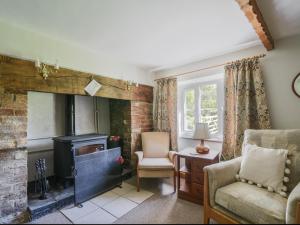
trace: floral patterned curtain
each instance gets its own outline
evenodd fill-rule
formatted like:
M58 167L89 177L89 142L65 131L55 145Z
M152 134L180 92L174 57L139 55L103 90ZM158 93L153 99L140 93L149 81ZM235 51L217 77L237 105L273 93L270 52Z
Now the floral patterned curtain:
M244 137L244 133L246 129L270 129L271 127L270 117L263 78L258 57L247 59L235 62L225 67L225 98L224 121L224 131L223 154L223 158L227 160L241 156L241 150Z
M156 131L169 132L170 134L171 146L172 150L177 150L177 79L161 79L157 81L156 93L155 97L154 110L154 127Z

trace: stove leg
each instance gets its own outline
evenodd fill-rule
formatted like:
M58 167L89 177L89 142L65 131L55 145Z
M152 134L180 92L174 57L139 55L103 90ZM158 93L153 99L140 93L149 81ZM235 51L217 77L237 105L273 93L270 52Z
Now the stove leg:
M76 205L77 208L83 208L83 205L81 204Z

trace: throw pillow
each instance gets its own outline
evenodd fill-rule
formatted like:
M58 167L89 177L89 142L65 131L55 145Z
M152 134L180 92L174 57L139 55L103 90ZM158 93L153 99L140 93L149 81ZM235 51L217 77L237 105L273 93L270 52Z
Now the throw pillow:
M284 174L290 174L290 170L286 168L286 164L289 162L288 158L288 150L282 149L270 149L259 147L255 145L246 145L244 150L245 154L244 154L239 175L236 176L243 182L247 182L252 185L252 184L256 184L258 187L262 188L262 187L266 188L271 192L275 192L280 194L284 197L288 197L286 193L287 189L284 184L290 180Z

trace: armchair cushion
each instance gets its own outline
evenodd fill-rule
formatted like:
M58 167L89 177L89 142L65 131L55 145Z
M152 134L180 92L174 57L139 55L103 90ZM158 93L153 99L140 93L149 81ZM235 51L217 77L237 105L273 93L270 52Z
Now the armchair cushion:
M291 193L288 199L288 203L286 215L287 219L287 224L295 224L297 223L296 218L297 217L296 213L297 205L300 201L300 182L296 187Z
M169 133L163 132L144 132L146 133L142 133L142 145L145 159L146 158L167 158L169 157L170 143L170 137Z
M217 190L215 200L218 205L233 213L255 224L284 224L286 215L287 199L283 198L283 197L276 193L271 193L264 189L258 188L256 186L243 183L237 182L221 188Z
M164 169L174 169L174 164L168 159L170 158L145 158L139 163L138 168L141 169L153 170Z

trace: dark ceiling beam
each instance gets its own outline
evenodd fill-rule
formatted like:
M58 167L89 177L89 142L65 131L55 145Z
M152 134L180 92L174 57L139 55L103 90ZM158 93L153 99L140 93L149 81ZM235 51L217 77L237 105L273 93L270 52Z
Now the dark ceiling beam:
M244 13L253 27L260 39L263 44L268 51L274 49L274 41L267 25L260 10L256 1L257 0L236 0L236 2L240 5L241 9Z

